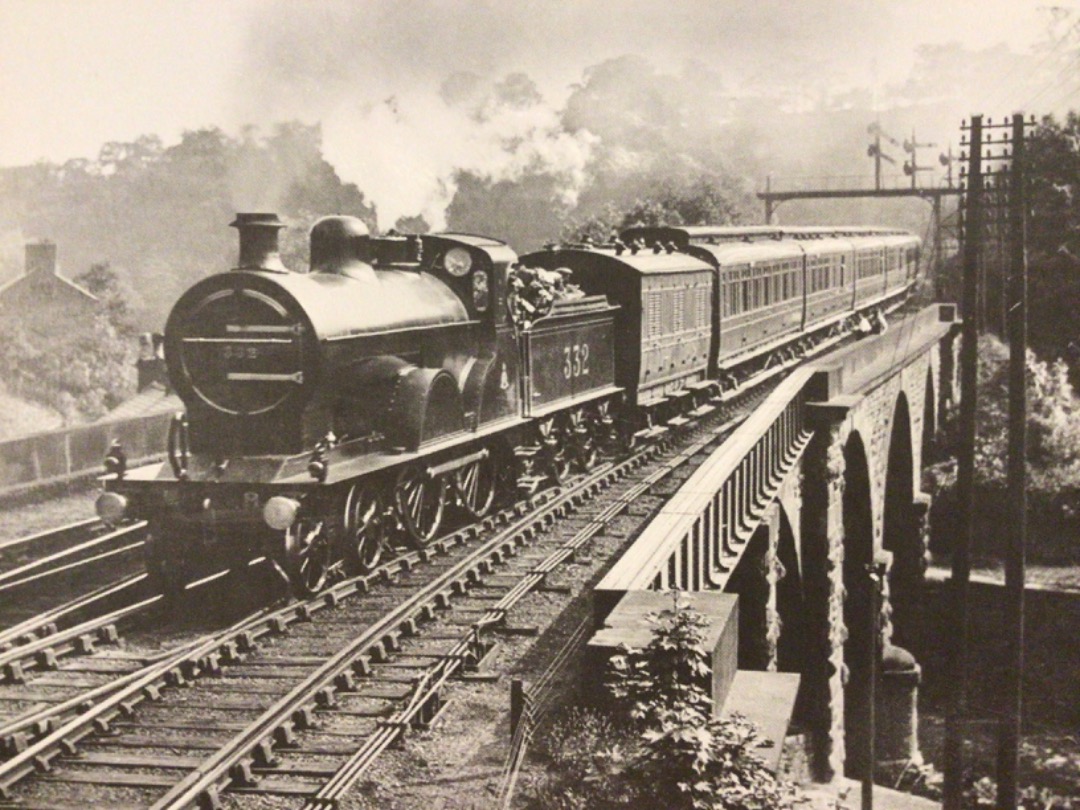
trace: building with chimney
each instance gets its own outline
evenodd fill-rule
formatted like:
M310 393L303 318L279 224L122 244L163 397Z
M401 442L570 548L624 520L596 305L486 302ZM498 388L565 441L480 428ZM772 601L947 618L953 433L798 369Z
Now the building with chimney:
M57 262L57 247L53 242L44 241L36 243L28 243L25 247L25 274L0 285L0 318L18 317L31 331L46 336L59 333L68 334L93 317L98 300L96 296L74 282L59 274Z

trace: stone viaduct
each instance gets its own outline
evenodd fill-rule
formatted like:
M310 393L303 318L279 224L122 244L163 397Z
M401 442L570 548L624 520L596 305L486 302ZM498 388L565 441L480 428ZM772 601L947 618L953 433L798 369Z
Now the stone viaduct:
M925 567L930 498L920 491L921 467L946 415L957 404L956 359L959 342L955 308L937 304L896 323L883 334L869 337L793 372L777 385L751 416L671 498L597 587L596 604L600 621L628 592L653 590L724 591L738 594L738 669L790 672L801 674L796 714L813 739L812 763L817 777L861 776L866 766L868 697L867 680L873 634L879 633L886 665L914 666L903 646L917 641L921 584ZM872 616L876 589L867 568L875 559L887 565L881 612Z

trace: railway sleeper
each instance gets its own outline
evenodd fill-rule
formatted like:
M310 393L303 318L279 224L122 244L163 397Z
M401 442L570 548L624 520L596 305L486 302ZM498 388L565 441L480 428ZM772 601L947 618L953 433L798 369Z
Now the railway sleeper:
M21 662L17 661L12 661L4 664L2 670L2 681L7 683L18 684L26 683L25 672Z
M57 653L54 648L48 648L40 651L34 656L35 663L39 669L48 670L55 670L59 668Z
M248 757L232 765L229 770L229 775L232 785L247 787L253 786L259 784L259 777L252 771L252 762Z

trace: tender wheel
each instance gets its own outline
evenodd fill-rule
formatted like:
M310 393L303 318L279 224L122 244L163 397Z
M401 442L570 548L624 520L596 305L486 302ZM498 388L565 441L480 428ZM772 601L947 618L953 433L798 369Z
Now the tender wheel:
M422 547L434 539L442 522L446 503L446 484L441 478L429 478L424 467L406 467L399 475L395 489L396 508L412 544Z
M545 472L553 481L557 485L562 485L569 477L571 469L571 460L567 452L564 432L552 417L540 421L537 427L539 434L540 444L543 450Z
M606 457L617 456L621 451L621 443L617 421L613 418L611 410L611 403L606 401L597 404L594 420L591 425L594 441L601 456Z
M570 413L566 434L568 443L568 455L575 469L580 472L588 472L596 463L599 457L598 445L594 434L595 426L595 416L582 410L575 410Z
M293 593L299 598L307 598L319 592L326 582L331 562L331 543L325 530L323 521L309 518L299 520L285 532L286 571Z
M390 523L388 519L385 499L379 490L371 486L354 485L350 491L346 502L342 556L344 568L348 575L355 576L369 572L377 566L389 539Z
M470 516L480 518L488 514L494 502L497 488L498 473L493 455L473 462L457 470L454 476L454 485L461 505Z

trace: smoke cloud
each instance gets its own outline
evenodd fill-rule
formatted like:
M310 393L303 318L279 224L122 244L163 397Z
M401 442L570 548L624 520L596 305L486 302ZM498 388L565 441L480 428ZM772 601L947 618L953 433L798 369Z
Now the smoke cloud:
M400 217L421 214L438 228L461 171L495 182L541 173L557 178L562 202L572 205L596 173L631 172L669 152L673 164L692 167L707 162L748 174L773 168L805 174L831 166L813 166L835 143L835 129L815 130L811 112L847 106L861 112L847 127L852 152L825 158L825 164L865 165L865 120L870 109L912 108L934 98L936 107L896 119L923 127L936 143L950 137L967 111L955 94L967 88L982 97L1003 86L997 77L1017 73L1017 54L994 44L999 37L1037 28L1034 9L1008 0L943 4L934 0L903 0L886 3L861 0L685 0L676 7L660 0L557 0L544 4L439 0L325 0L319 3L253 5L238 105L242 119L264 123L291 117L321 123L326 157L377 204L382 228ZM611 70L612 63L624 72L599 101L611 109L600 115L590 108L596 68ZM804 114L808 130L786 132L777 112ZM963 55L972 42L984 44L981 63L964 73ZM657 70L627 70L621 58L630 53ZM963 30L968 45L948 45L947 36ZM937 42L917 52L916 43Z

